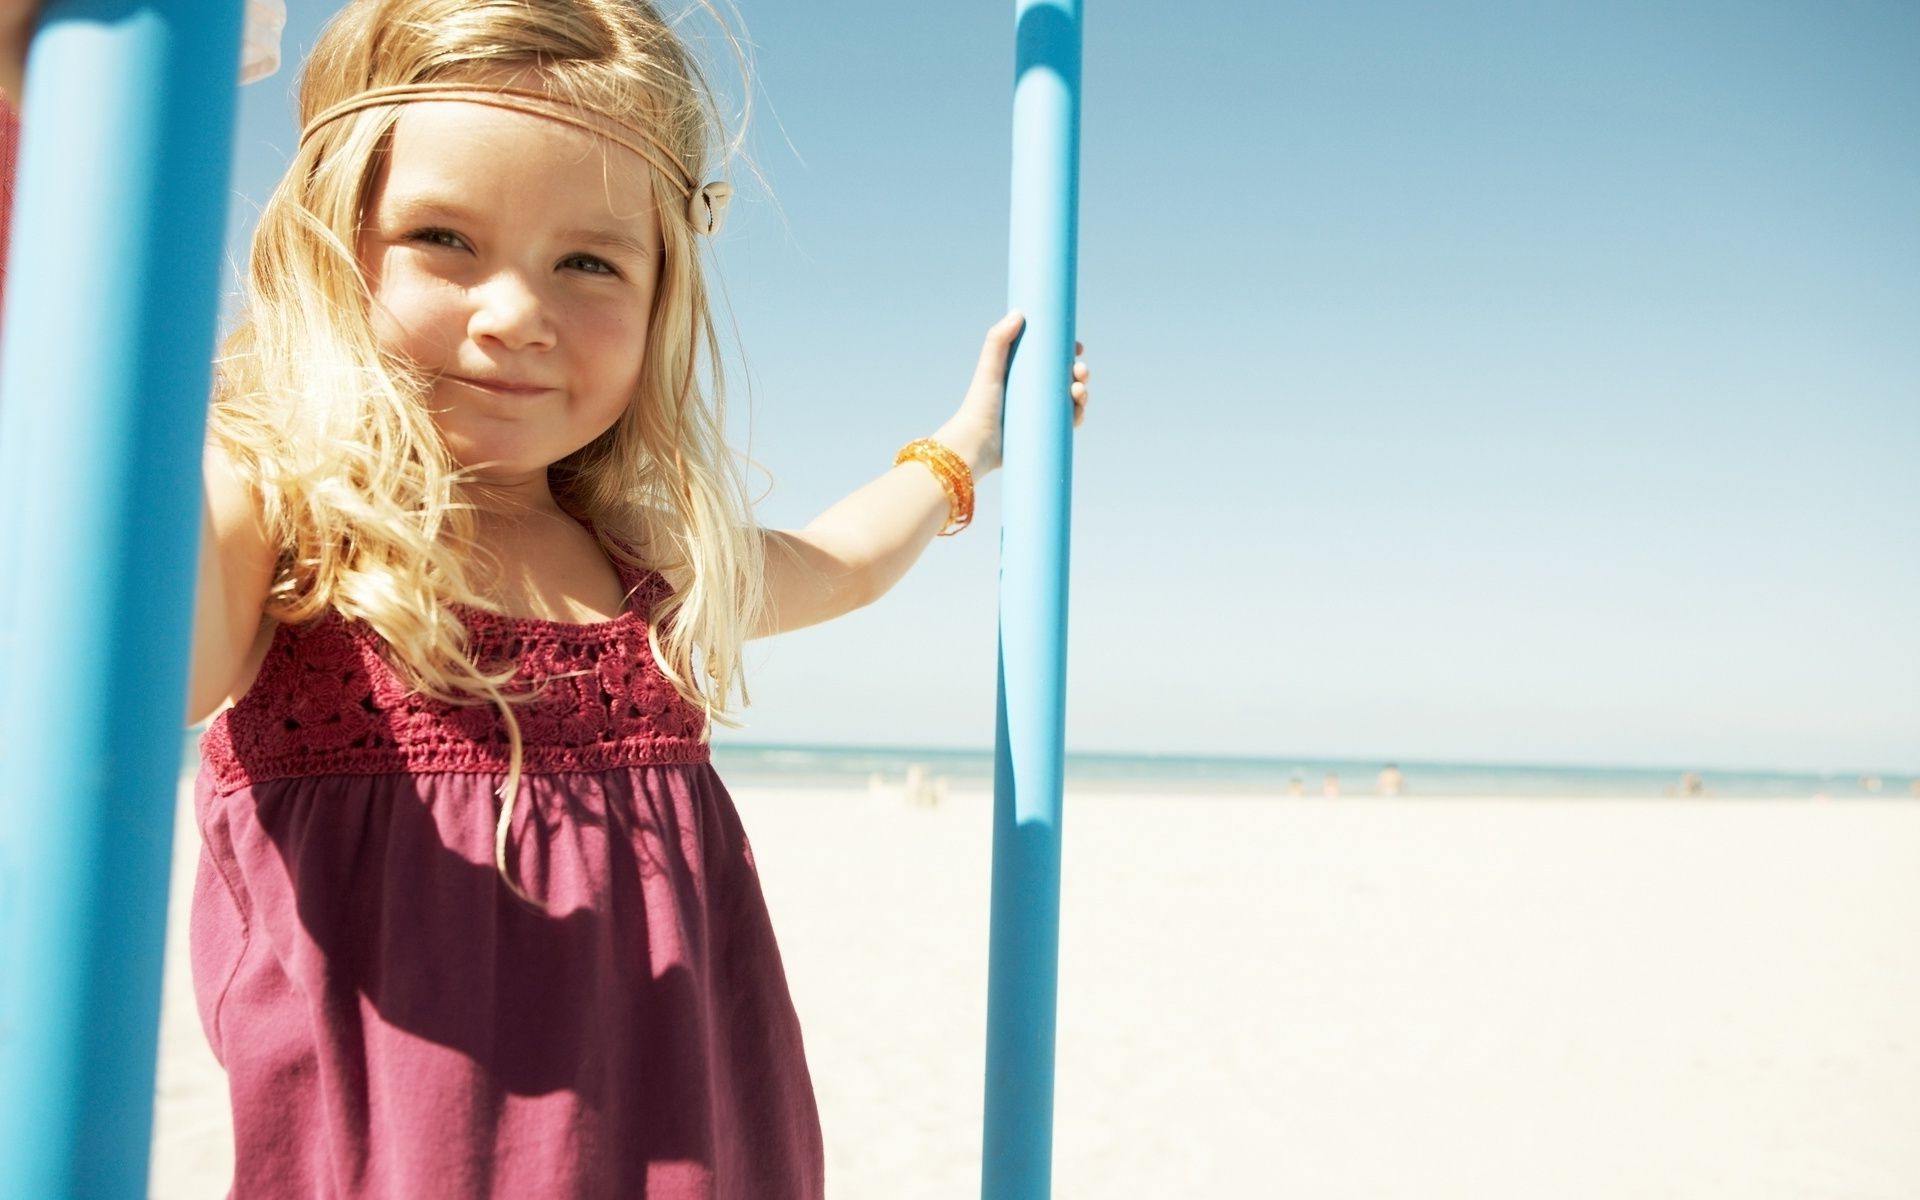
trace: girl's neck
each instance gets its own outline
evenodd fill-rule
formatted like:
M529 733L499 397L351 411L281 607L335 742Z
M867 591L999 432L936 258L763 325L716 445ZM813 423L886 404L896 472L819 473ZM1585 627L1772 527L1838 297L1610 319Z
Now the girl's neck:
M483 529L500 526L521 527L544 520L557 519L572 521L572 517L559 506L542 478L524 485L470 484L462 499L474 506L476 520Z
M580 522L559 507L535 509L522 507L482 509L476 512L476 531L482 539L517 538L535 538L551 541L558 532L580 529Z

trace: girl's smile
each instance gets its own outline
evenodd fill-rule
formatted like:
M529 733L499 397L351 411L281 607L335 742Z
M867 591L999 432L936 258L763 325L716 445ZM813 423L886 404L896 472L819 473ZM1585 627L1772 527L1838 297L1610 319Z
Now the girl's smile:
M555 389L542 385L528 384L505 380L484 380L447 374L444 379L480 390L496 394L516 396L529 396L538 395Z
M543 117L464 101L407 105L392 130L390 154L376 178L358 250L373 297L372 323L384 349L432 377L431 412L453 458L514 503L551 510L546 469L599 437L623 415L638 387L662 252L647 163L632 152Z

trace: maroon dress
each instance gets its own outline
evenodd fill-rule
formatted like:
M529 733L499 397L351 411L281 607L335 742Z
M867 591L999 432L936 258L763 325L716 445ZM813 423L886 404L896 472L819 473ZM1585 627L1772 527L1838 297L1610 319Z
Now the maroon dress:
M195 800L204 842L190 922L194 980L202 1023L230 1082L236 1153L234 1198L685 1197L772 1200L823 1194L823 1148L802 1042L748 842L699 734L702 718L665 681L648 649L646 615L666 584L621 568L629 606L614 620L584 626L461 610L481 657L519 661L523 680L554 676L545 699L516 708L525 741L522 790L514 816L508 865L544 914L513 898L496 872L492 842L508 755L504 725L491 707L456 707L409 694L370 629L337 616L278 629L253 688L205 731Z

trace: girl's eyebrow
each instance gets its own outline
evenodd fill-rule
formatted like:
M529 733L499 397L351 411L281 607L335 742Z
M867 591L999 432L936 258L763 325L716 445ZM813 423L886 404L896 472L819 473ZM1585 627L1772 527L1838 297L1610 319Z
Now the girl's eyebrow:
M451 221L468 225L474 221L474 215L464 207L445 200L433 200L424 196L402 196L392 203L392 214L396 220L406 224L415 221Z
M596 229L575 229L563 231L559 236L563 242L583 244L626 253L639 258L653 257L657 252L630 235L616 230Z

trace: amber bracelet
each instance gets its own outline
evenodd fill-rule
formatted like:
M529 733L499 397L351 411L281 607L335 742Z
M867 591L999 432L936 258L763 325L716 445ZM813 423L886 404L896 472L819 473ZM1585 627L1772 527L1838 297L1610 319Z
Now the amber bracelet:
M895 467L911 460L928 465L948 495L950 506L948 521L939 536L952 536L968 526L973 516L974 492L972 473L965 461L949 448L931 438L924 438L909 443L900 450L894 461Z

